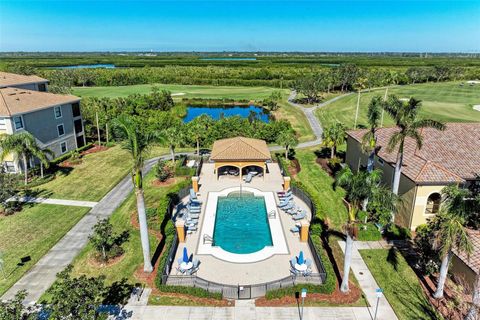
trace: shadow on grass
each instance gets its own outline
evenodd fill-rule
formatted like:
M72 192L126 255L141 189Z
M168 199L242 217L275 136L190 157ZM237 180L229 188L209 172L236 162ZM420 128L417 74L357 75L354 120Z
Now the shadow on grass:
M396 248L392 246L388 251L387 260L393 267L395 271L398 271L398 266L399 262L398 257L398 253Z

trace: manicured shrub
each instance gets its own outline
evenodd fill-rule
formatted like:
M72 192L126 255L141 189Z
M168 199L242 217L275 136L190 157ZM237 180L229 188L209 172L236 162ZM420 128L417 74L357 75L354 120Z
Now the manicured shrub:
M176 286L161 285L157 288L161 292L176 293L186 294L202 298L208 298L212 299L221 300L222 298L222 294L220 293L213 292L209 292L201 288L196 287Z
M390 224L384 233L385 237L389 240L404 240L411 239L411 234L410 230L407 229L393 224Z
M326 279L325 283L320 286L321 288L319 293L324 293L329 294L335 291L336 285L336 277L333 266L326 252L322 242L321 238L316 236L312 236L311 240L316 250L319 254L322 262L325 269L326 275Z
M155 175L159 181L164 182L173 176L173 172L171 166L166 162L168 161L162 160L160 159L156 165L154 169L155 171Z

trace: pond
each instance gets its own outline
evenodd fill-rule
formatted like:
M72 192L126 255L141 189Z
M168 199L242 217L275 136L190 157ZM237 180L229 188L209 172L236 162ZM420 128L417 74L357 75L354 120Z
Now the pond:
M99 68L112 69L117 67L113 64L87 64L85 65L77 65L67 66L53 67L51 68L58 69L80 69L95 68Z
M269 114L261 107L252 105L250 106L220 106L216 107L196 106L187 106L187 114L184 118L183 121L187 123L191 121L195 118L203 114L206 114L217 120L223 117L237 116L241 116L243 118L248 118L250 114L254 114L260 121L267 123L269 122Z

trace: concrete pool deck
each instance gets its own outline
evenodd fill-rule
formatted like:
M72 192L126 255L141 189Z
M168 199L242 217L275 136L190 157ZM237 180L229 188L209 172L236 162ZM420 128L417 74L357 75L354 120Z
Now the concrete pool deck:
M285 254L277 254L260 261L248 263L237 263L225 261L210 254L199 254L198 250L203 234L203 225L209 192L219 192L225 189L239 187L240 182L238 177L221 176L217 181L212 163L204 163L199 181L200 187L198 198L203 202L198 231L187 235L186 242L179 244L174 262L174 267L178 258L182 256L184 247L201 262L197 275L206 280L218 283L234 285L246 285L263 283L280 279L290 276L290 268L289 261L294 256L298 256L299 252L303 250L305 258L313 260L312 255L307 243L300 242L299 235L291 233L289 229L295 226L295 222L288 214L278 209L277 219L280 219L287 250ZM247 187L266 192L282 191L283 179L277 163L268 163L268 172L264 179L260 177L254 177L251 183L242 182L242 187ZM311 213L307 205L299 199L294 197L295 203L308 212L307 220L311 220ZM312 269L313 273L319 273L314 263ZM177 275L176 269L172 267L172 274Z

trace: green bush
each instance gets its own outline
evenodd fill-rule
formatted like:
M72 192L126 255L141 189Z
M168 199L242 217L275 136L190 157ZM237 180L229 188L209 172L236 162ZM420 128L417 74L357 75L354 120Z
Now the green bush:
M175 176L191 176L195 175L196 171L196 169L195 168L191 168L184 166L177 166L175 169Z
M219 300L223 299L222 298L222 294L220 293L209 292L201 288L195 287L177 286L159 285L158 288L160 292L177 293L186 294L202 298L209 298Z
M311 235L320 237L323 231L322 225L319 223L313 223L315 224L311 224L310 229Z
M77 149L71 151L57 158L56 158L49 162L54 165L57 165L71 157L76 153L81 153L81 152L89 149L95 145L93 143L89 143L84 146Z
M319 254L322 262L325 269L326 275L326 279L325 283L320 286L321 288L319 293L323 293L330 294L334 292L336 287L336 283L337 281L333 266L324 248L320 237L314 236L310 238L316 250Z
M412 236L410 230L407 229L393 224L390 224L384 233L385 237L389 240L404 240L411 239Z
M359 224L359 229L358 236L357 240L362 241L377 241L382 239L382 236L380 232L376 226L372 223L369 223L365 224Z
M160 159L156 165L155 166L154 170L156 178L160 181L163 182L167 180L173 176L172 168L171 167L167 162L167 161Z

